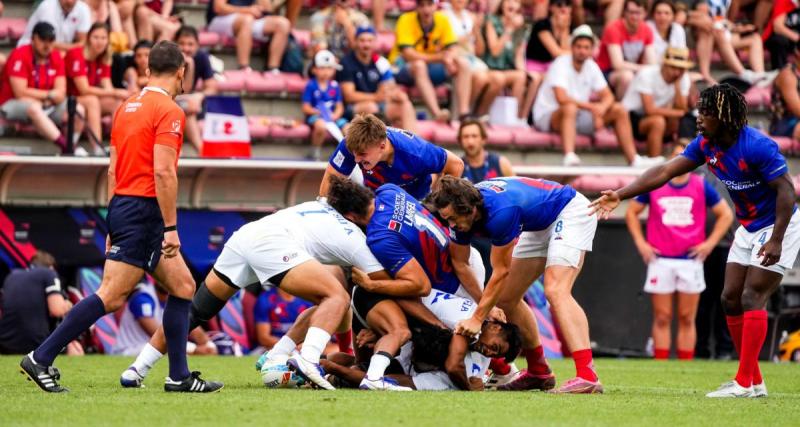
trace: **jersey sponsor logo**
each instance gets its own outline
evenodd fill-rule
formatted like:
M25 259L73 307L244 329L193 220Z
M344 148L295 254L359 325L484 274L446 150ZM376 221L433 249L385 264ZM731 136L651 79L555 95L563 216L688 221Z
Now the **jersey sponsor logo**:
M398 232L400 232L402 225L400 222L394 220L390 220L388 224L388 228L391 230Z
M741 181L725 180L721 180L729 190L737 191L741 191L756 187L761 185L763 183L759 180L753 181Z
M342 152L341 151L337 151L336 155L334 157L333 162L336 166L341 167L343 163L344 159L344 156Z
M283 256L282 260L285 262L288 262L298 256L298 253L294 252L296 253L293 253Z
M473 363L472 366L472 373L475 374L481 374L481 368L479 364L475 363Z
M416 206L412 201L406 201L406 197L403 192L396 193L392 216L393 220L404 223L409 226L415 226Z
M414 139L413 138L414 135L410 132L404 129L397 128L393 127L388 127L388 129L397 133L401 134L410 139Z
M680 227L689 226L695 223L692 211L694 201L691 197L681 196L675 197L663 197L658 199L657 204L663 210L662 217L663 225Z
M506 191L507 182L502 180L493 180L489 181L484 181L476 185L477 188L489 189L497 193L500 193Z

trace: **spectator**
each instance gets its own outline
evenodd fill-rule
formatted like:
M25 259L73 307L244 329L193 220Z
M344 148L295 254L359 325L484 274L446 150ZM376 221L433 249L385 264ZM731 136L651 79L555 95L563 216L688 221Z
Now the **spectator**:
M312 127L311 143L312 145L308 157L313 160L319 160L321 155L321 147L328 133L325 124L329 120L341 129L347 124L347 120L343 118L344 111L343 96L338 83L334 78L337 70L341 70L341 66L337 63L336 58L330 51L322 50L315 55L311 71L313 78L309 80L302 96L302 110L306 117L307 124Z
M217 82L214 76L214 72L211 66L209 53L199 47L199 38L197 30L190 26L182 26L176 36L176 41L187 60L187 70L184 82L184 94L178 96L176 100L186 114L186 123L185 132L186 138L200 154L202 147L202 137L198 121L198 115L202 112L205 96L212 96L217 94ZM202 80L202 90L198 90L198 84Z
M376 35L374 29L370 27L361 27L357 30L355 49L343 59L339 80L344 98L347 104L346 109L348 118L361 113L384 114L388 122L415 133L417 125L416 113L413 105L406 94L395 84L390 64L387 59L378 54L375 47Z
M549 16L535 23L526 47L527 71L532 72L545 73L552 62L556 57L570 53L571 5L570 0L552 0L550 4L550 11Z
M487 132L484 126L480 121L473 119L468 119L461 122L457 136L459 145L464 152L462 159L464 162L464 168L463 177L474 183L497 177L510 176L514 175L511 163L506 157L496 153L487 151L485 147L487 140Z
M748 83L753 84L767 77L764 72L764 58L762 41L752 24L734 24L727 19L729 3L711 0L697 2L694 10L690 13L688 23L695 31L695 42L699 67L703 79L712 84L717 82L711 75L711 63L713 51L715 46L726 66L740 78ZM749 60L752 70L746 69L742 64L737 55L737 50L748 50Z
M277 73L286 47L291 26L290 21L286 18L270 14L273 7L269 0L213 0L208 3L207 14L208 30L229 38L235 38L236 52L238 64L241 69L250 69L250 57L253 46L253 40L264 42L270 41L266 64L266 70Z
M653 307L653 321L652 332L655 359L669 359L670 349L673 297L677 293L678 328L676 348L680 360L691 360L694 354L696 339L695 321L701 292L706 288L703 272L703 263L726 233L733 221L733 214L730 208L711 185L700 176L688 173L674 178L660 188L631 200L626 215L626 223L641 256L648 267L644 288L645 292L650 293ZM706 207L710 208L717 218L710 236L705 237ZM638 216L647 206L650 210L647 220L647 238L644 237ZM671 158L681 154L685 146L676 143Z
M91 135L89 139L93 147L95 155L106 155L101 142L103 137L101 119L102 115L114 113L121 102L132 94L127 90L114 88L111 83L111 52L109 46L109 34L108 27L103 23L94 23L89 31L85 46L70 49L65 56L65 66L67 81L67 95L77 97L77 101L86 111L86 123Z
M643 0L625 0L623 18L611 22L606 25L603 32L597 63L615 92L617 99L621 99L636 72L645 65L657 63L653 45L654 36L649 26L644 22L645 12L643 5Z
M128 90L132 93L138 92L147 85L148 78L146 73L148 66L149 53L153 45L149 40L139 40L133 50L133 60L129 67L125 71L124 77Z
M111 353L116 355L135 356L139 354L162 323L163 311L166 304L168 295L160 286L147 283L140 283L129 297L119 320L119 330ZM187 344L187 353L196 355L217 354L216 344L209 340L200 326L190 332L190 338L196 342Z
M30 352L41 344L49 334L52 320L64 317L73 305L63 295L60 281L56 271L54 258L48 252L38 251L31 260L29 269L13 269L5 279L2 289L2 308L0 320L0 354L25 354ZM67 348L68 354L82 354L82 347L76 342L71 342Z
M770 135L777 136L790 137L796 140L800 139L800 44L797 44L795 52L794 61L783 68L778 75L774 82L774 88L772 92L771 112Z
M599 8L603 10L603 22L608 23L618 20L623 14L626 2L625 0L598 0L598 4Z
M307 309L311 308L313 304L300 298L292 296L279 288L270 288L260 294L254 307L254 316L256 327L257 344L268 350L272 348L282 336L286 334L300 314Z
M177 17L172 16L173 4L173 0L144 0L134 9L134 20L138 38L140 39L160 41L163 40L173 40L175 35L181 24Z
M417 0L416 10L402 14L396 23L396 45L390 56L390 61L396 62L400 70L396 78L398 83L408 86L415 86L420 90L424 102L436 120L447 122L450 118L449 110L440 108L434 87L444 83L449 78L453 78L457 101L458 114L463 117L470 114L471 69L468 59L460 55L457 48L458 41L446 15L435 10L439 0Z
M64 122L66 115L66 85L64 63L61 55L55 48L56 33L54 27L45 20L34 25L32 31L31 44L18 47L11 52L4 67L0 87L0 109L8 120L32 122L38 133L47 140L55 143L64 152L67 148L67 141L57 125Z
M124 31L117 4L110 0L85 0L86 3L90 10L92 23L101 23L106 24L111 32L122 32Z
M485 62L478 57L477 52L483 53L485 49L485 43L481 31L482 25L476 25L476 17L467 7L468 0L451 0L448 7L443 12L447 17L458 41L457 46L460 55L468 60L472 76L472 84L470 105L475 106L476 115L486 114L494 100L502 88L503 75L497 75L492 79Z
M652 4L651 11L651 19L646 22L651 29L654 37L653 46L655 56L660 60L663 59L668 47L687 48L685 28L675 21L676 13L676 8L673 0L657 0Z
M55 41L54 48L63 51L83 45L88 31L92 23L91 11L86 3L80 0L43 0L28 19L25 32L18 42L17 47L23 46L31 43L33 28L40 22L46 22L53 26L55 33Z
M332 5L314 13L311 17L312 54L319 50L326 49L332 52L337 57L341 58L351 51L355 45L356 29L361 27L371 25L368 17L353 7L355 0L335 0Z
M564 166L575 166L580 164L580 159L575 153L576 133L590 135L607 124L613 124L619 144L628 162L635 166L641 166L644 159L636 155L629 116L620 103L614 102L614 98L598 66L592 58L596 40L589 25L582 25L573 30L571 37L571 54L559 56L552 64L547 73L537 96L533 110L535 127L546 132L554 131L560 134L565 154L563 162ZM592 103L593 95L600 100Z
M635 139L647 141L647 154L653 163L663 161L662 152L662 145L665 135L674 135L678 129L679 122L688 112L688 99L691 83L687 71L695 65L689 60L689 50L685 48L669 47L661 65L650 65L643 68L636 74L621 102L629 114Z
M124 32L128 39L129 46L134 46L138 41L134 20L134 11L137 4L137 0L114 0L118 11L121 24Z
M789 58L794 51L796 45L800 40L800 10L797 0L776 0L772 13L772 17L767 25L763 34L766 49L770 52L770 58L772 69L777 70L781 69L789 62Z
M759 33L763 31L769 19L773 6L773 0L723 0L730 4L730 9L728 15L731 20L735 20L740 14L741 8L753 6L753 11L752 15L746 15L753 24ZM715 3L719 3L721 0L715 0Z
M500 15L494 14L489 15L485 29L486 39L486 50L483 58L494 75L503 76L499 86L510 88L512 96L517 99L517 119L522 125L527 126L527 122L535 97L537 88L542 79L542 73L530 73L526 72L525 55L525 42L528 38L529 29L525 24L521 13L519 0L502 0L499 7Z

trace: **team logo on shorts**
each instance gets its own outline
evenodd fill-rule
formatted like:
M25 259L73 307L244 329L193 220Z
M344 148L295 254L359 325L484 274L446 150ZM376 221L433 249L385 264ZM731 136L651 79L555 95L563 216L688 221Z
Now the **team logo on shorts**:
M288 255L287 255L282 258L284 262L288 262L292 259L296 258L299 255L296 253L292 253Z
M402 225L403 224L399 222L394 220L390 220L388 224L388 228L391 230L398 232L400 232Z

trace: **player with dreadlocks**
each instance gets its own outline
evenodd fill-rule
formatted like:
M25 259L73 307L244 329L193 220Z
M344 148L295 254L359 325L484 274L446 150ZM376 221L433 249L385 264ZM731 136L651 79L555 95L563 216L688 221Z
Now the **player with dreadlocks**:
M705 89L700 96L697 124L699 134L680 156L646 171L632 183L617 191L607 190L590 205L605 219L624 200L656 189L674 177L691 171L704 164L725 184L736 208L736 214L740 224L728 256L722 300L730 332L740 356L738 372L734 378L706 397L764 397L768 393L758 365L758 355L766 337L767 321L766 303L773 292L777 289L786 270L792 267L800 247L800 217L795 202L795 190L784 158L773 140L747 125L745 99L737 90L725 83ZM676 205L674 214L684 216L689 208Z

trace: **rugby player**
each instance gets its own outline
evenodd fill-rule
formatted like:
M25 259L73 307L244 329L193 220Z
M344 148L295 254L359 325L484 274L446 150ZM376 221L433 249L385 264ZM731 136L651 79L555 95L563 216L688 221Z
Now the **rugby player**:
M363 114L355 117L350 123L346 137L338 146L331 156L320 186L319 196L327 196L331 176L345 177L350 175L358 165L362 173L364 184L373 191L386 182L396 184L420 200L429 193L433 174L461 176L464 168L463 161L453 153L437 146L405 130L387 127L379 118L371 114Z
M191 327L209 320L218 313L232 296L250 284L259 283L263 286L276 286L290 294L314 303L315 307L306 311L297 322L307 322L306 331L295 330L281 338L275 346L273 356L280 354L290 355L287 364L306 380L323 389L334 389L324 378L319 365L320 356L334 332L344 323L349 304L349 296L342 284L324 264L355 266L367 274L382 272L383 268L367 248L363 232L324 203L313 201L288 208L243 226L230 237L206 279L200 286L191 303ZM148 371L164 352L164 333L159 329L131 367L122 374L121 384L126 387L139 387ZM293 352L297 346L296 339L302 331L304 335L301 353Z
M112 127L108 190L109 203L107 220L109 229L103 277L100 289L77 304L44 343L21 360L21 371L46 392L63 392L68 390L59 384L60 372L51 364L64 346L86 330L101 317L120 308L147 270L170 292L163 316L164 349L169 355L169 373L163 389L168 392L212 392L222 388L224 384L202 380L199 372L189 372L186 356L186 345L189 329L189 314L194 285L190 272L179 252L180 244L176 226L177 176L177 163L184 136L185 115L173 99L180 93L185 73L184 57L176 43L161 41L152 48L148 62L148 86L122 104L115 113Z
M800 246L800 214L795 203L795 191L786 162L775 142L757 130L747 126L747 107L744 97L731 85L721 84L704 89L699 98L697 123L699 134L680 156L646 171L632 183L618 190L607 190L590 205L605 218L624 200L654 190L673 178L691 171L704 164L725 184L735 205L736 215L741 225L737 230L727 261L722 301L730 332L740 357L738 371L734 379L720 386L718 390L708 393L706 397L762 397L768 394L758 363L758 356L766 338L767 328L766 303L778 287L786 270L792 268Z
M472 235L489 237L492 241L491 260L493 271L476 311L471 318L459 322L455 332L474 337L492 308L498 303L510 320L521 328L523 339L523 352L528 362L527 372L514 381L497 388L503 390L553 389L555 378L545 360L535 319L530 308L521 298L533 281L544 272L544 291L562 331L567 348L571 351L576 367L576 377L563 384L557 391L563 393L602 393L603 388L594 370L586 315L572 296L571 290L583 264L585 252L591 250L597 223L597 217L587 215L588 199L570 187L549 181L527 178L494 178L473 186L468 180L451 177L442 177L426 201L455 231L453 246L462 250L453 251L453 264L466 264L468 245Z

